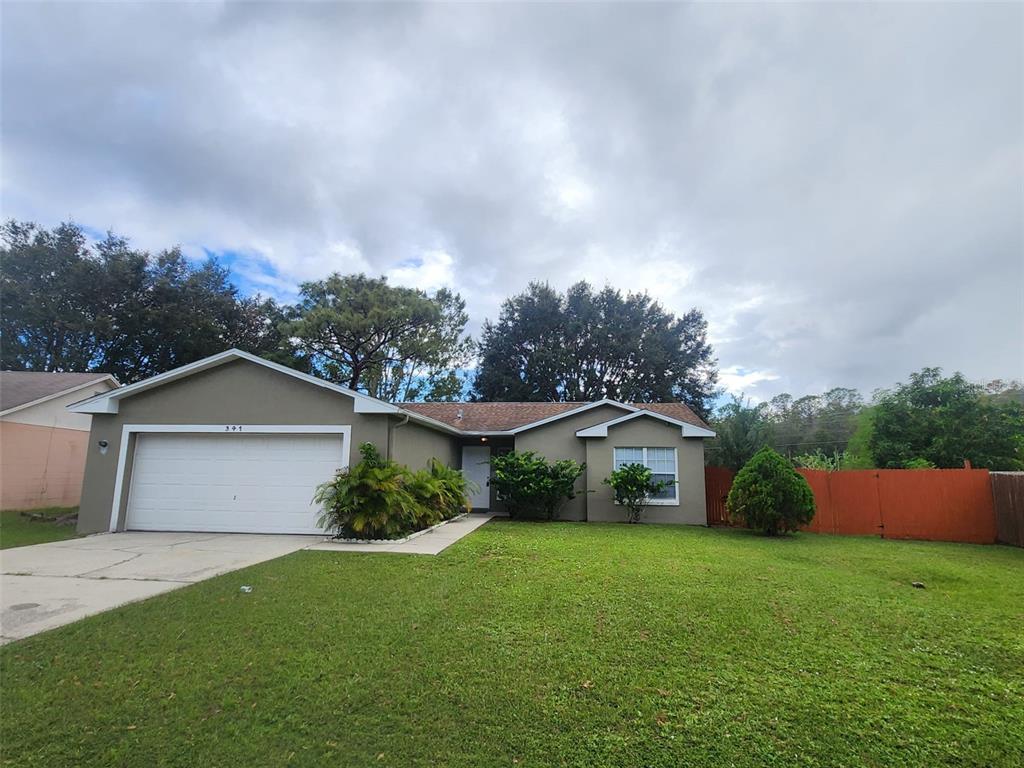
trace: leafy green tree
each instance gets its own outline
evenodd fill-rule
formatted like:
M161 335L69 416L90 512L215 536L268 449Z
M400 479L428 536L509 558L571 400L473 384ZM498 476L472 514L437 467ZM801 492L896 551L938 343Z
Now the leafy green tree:
M848 388L836 387L820 395L809 395L794 400L792 396L786 393L775 396L768 403L765 416L770 425L770 442L775 449L784 455L790 456L819 450L825 453L843 452L856 428L858 415L863 408L863 401L858 391Z
M733 396L731 401L720 408L712 420L712 427L717 435L707 447L707 461L711 464L737 470L747 463L754 454L769 442L770 428L766 416L767 406L763 404L752 405L740 396Z
M286 335L293 338L316 372L328 379L385 400L456 400L462 388L458 370L469 362L473 344L464 334L467 317L462 297L444 289L431 296L420 290L388 285L385 278L371 278L361 274L345 276L335 273L325 280L304 283L301 288L301 300L283 329Z
M874 428L874 408L869 406L861 410L856 419L856 427L847 444L845 469L873 469L877 466L871 451L871 439Z
M237 303L238 318L234 336L234 346L279 364L288 366L307 373L311 372L311 364L308 358L295 348L291 341L282 331L289 319L290 307L281 305L273 299L260 296L239 299Z
M813 494L808 483L785 458L767 446L757 452L736 476L726 502L729 513L744 520L748 526L771 536L795 530L800 526L809 524L814 517L815 507Z
M707 415L714 395L718 369L707 339L707 322L696 308L677 318L645 294L624 294L610 286L595 292L589 284L581 282L571 286L563 296L546 284L532 282L526 291L504 301L497 323L485 322L482 333L480 366L474 385L474 399L489 401L594 401L605 397L625 401L684 401L701 415Z
M511 519L522 518L552 520L567 500L576 497L575 483L587 466L568 459L549 462L543 457L531 451L518 452L512 451L491 457L492 476L489 484L495 489L497 498L505 507Z
M497 324L485 319L480 344L480 363L474 385L473 399L516 401L560 401L567 356L564 343L562 300L559 294L547 284L531 283L527 292L509 298L503 304Z
M627 523L638 523L643 512L649 504L653 496L668 487L671 483L667 481L654 481L652 469L640 464L628 464L615 470L603 482L612 487L615 501L627 509Z
M436 322L387 349L390 356L388 362L370 369L366 376L367 390L375 393L378 398L391 401L451 401L461 399L466 377L459 372L468 365L473 355L474 345L464 331L468 321L464 300L457 294L443 287L429 298L438 311Z
M98 342L91 324L102 296L98 289L100 267L89 253L86 238L79 228L70 223L58 225L53 231L39 230L34 224L9 221L2 227L3 247L0 251L0 332L0 360L4 369L45 371L90 371L99 353Z
M998 402L985 397L981 386L970 383L959 372L944 378L939 368L925 368L911 375L908 382L878 394L874 408L873 428L869 442L870 450L880 468L901 468L913 463L929 462L940 468L960 467L966 459L974 466L997 470L1024 470L1024 407L1012 400Z
M258 354L270 354L284 364L298 364L286 338L279 333L280 311L272 301L240 298L226 271L211 259L195 267L175 248L153 255L131 248L126 239L111 233L92 246L79 226L68 222L48 231L33 224L8 221L2 229L3 246L0 250L0 362L7 369L46 371L105 371L127 384L236 346Z

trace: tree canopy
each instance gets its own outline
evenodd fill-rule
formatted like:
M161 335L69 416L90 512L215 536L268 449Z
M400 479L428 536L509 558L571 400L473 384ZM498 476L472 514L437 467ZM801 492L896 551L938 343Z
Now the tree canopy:
M761 448L768 444L770 437L770 427L765 416L767 408L765 404L753 405L742 397L734 395L730 401L718 409L711 423L717 435L707 446L708 462L717 466L724 466L736 471L749 461Z
M489 401L594 401L605 397L625 401L659 401L682 400L699 414L707 415L716 392L717 370L712 348L707 340L707 323L700 310L693 309L677 318L645 294L627 293L608 287L596 292L587 282L578 282L563 295L544 283L531 283L526 291L504 301L497 322L484 322L480 348L480 362L473 393L475 399Z
M472 354L472 341L463 333L468 319L462 298L444 288L431 295L416 289L388 285L385 278L372 278L361 274L345 276L336 273L324 280L304 283L301 288L301 299L283 330L309 359L314 370L325 378L384 400L455 400L461 395L463 384L458 370L468 365Z
M5 369L44 371L101 371L113 374L124 383L136 381L233 347L302 367L277 329L282 310L272 301L259 298L240 298L226 270L210 259L198 265L191 264L177 247L154 255L131 248L127 240L111 233L92 246L81 228L68 222L48 231L33 224L8 221L2 228L3 247L0 251L0 290L4 296L0 312L0 363Z
M884 468L898 468L924 461L941 468L961 467L966 459L974 466L997 470L1024 470L1024 407L1013 398L995 399L982 386L970 383L959 372L944 378L939 368L924 368L893 389L877 393L868 445L877 466Z

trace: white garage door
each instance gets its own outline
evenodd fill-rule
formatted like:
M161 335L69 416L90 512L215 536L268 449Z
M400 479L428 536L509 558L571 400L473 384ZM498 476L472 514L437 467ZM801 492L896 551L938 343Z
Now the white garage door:
M260 434L256 435L190 434L139 434L136 443L126 527L133 530L281 533L319 533L316 523L321 511L310 503L316 486L331 478L344 461L342 434Z

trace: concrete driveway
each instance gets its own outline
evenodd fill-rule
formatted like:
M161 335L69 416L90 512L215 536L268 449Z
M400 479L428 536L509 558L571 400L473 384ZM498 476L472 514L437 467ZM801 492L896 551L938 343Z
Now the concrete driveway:
M127 532L0 550L0 644L23 638L131 602L143 599L218 575L297 551L323 539L316 536L236 534Z

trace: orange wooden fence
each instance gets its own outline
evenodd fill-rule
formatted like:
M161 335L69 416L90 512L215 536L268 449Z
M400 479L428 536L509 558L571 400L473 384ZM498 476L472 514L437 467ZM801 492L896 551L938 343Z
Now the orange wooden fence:
M812 532L846 535L878 535L885 538L914 539L976 543L994 543L996 539L996 521L989 472L983 469L825 471L800 469L814 493L816 509L814 520L805 530ZM707 467L706 486L724 498L728 493L728 487L724 487L727 469ZM712 509L714 500L708 495L708 525L715 525L725 517L724 510Z
M705 491L707 511L707 525L729 525L730 523L726 509L725 500L731 488L735 472L725 467L705 466Z
M1024 472L993 472L991 476L993 496L996 518L997 536L998 542L1024 548Z

